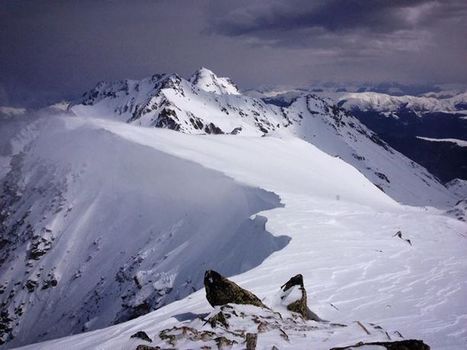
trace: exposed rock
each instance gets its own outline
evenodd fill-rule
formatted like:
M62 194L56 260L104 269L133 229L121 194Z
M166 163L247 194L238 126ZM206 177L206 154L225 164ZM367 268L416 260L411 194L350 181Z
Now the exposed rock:
M281 297L281 299L285 299L292 293L294 289L298 288L301 295L300 299L295 300L288 304L287 305L287 309L293 312L299 313L304 319L308 319L307 295L304 287L303 280L303 275L299 274L288 280L285 284L281 286L281 289L284 294Z
M220 349L231 348L233 345L237 343L235 340L231 340L226 337L222 336L215 339L214 339L219 350Z
M206 290L206 297L211 306L224 305L229 303L238 304L248 304L261 307L266 307L256 295L238 286L238 285L212 270L208 270L205 274L204 279L204 283Z
M183 320L177 325L161 331L153 340L153 346L158 346L162 349L172 348L209 349L227 349L234 348L251 350L259 348L264 349L281 349L285 348L294 349L304 349L313 348L316 341L326 341L330 340L328 349L341 343L332 342L332 339L348 339L349 343L367 342L379 340L385 342L388 337L395 340L403 340L399 332L389 332L378 325L363 322L346 325L327 322L311 322L301 317L290 317L266 308L249 305L230 304L222 306L216 306L209 315L201 314L189 321ZM220 315L229 322L229 328L218 326L211 328L208 322ZM261 337L258 336L259 332L254 331L261 326ZM324 334L329 338L324 340L319 337ZM368 332L362 332L362 325ZM404 348L388 348L399 350ZM424 347L419 350L426 350Z
M447 213L447 214L456 218L461 221L466 222L467 220L467 199L465 199L457 202L455 206L451 209L445 212Z
M31 293L37 288L38 284L39 283L35 280L27 280L25 286L27 289L29 293Z
M412 245L412 243L410 239L408 239L404 238L401 231L396 232L393 237L397 237L405 241L409 244Z
M43 285L41 289L44 290L52 287L56 287L58 285L58 281L53 274L50 274L48 275L49 279L45 280L44 279Z
M255 333L247 333L246 336L246 350L254 350L256 349L257 339L257 334Z
M129 337L132 338L137 338L150 342L152 342L151 338L148 336L146 332L143 331L139 331Z
M154 347L146 345L138 345L136 348L136 350L161 350L161 348L157 346L158 347Z
M224 314L223 313L222 311L220 312L208 319L208 323L214 328L218 325L216 324L220 324L226 328L229 328L229 326Z
M212 344L217 344L218 349L223 347L221 346L230 346L238 341L231 340L222 335L223 333L220 335L210 331L204 330L199 330L195 328L184 325L178 327L173 327L169 329L162 330L159 334L159 338L164 342L170 345L175 347L178 341L180 340L192 342L202 342L200 343L212 342ZM167 349L164 346L163 349Z
M282 302L286 305L287 309L291 311L300 314L305 320L324 321L310 310L307 305L307 295L306 290L304 286L303 280L303 276L299 274L289 279L285 284L280 287L283 293L281 297Z
M205 126L204 131L208 134L223 134L225 133L221 129L211 122Z
M375 342L365 343L361 342L354 345L343 347L333 348L329 350L349 350L361 347L372 346L372 345L376 346L380 346L384 347L389 350L430 350L430 347L422 341L418 340L410 339L411 340L406 340L390 342Z

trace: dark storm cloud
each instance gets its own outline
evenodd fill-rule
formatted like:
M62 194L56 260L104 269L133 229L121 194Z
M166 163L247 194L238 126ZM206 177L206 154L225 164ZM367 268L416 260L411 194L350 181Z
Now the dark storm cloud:
M315 80L361 80L370 81L397 80L420 83L429 82L467 82L467 5L464 1L340 0L313 1L298 0L278 1L248 0L226 1L214 0L128 0L0 0L0 104L41 105L78 95L93 86L97 81L130 78L141 78L157 72L177 72L186 76L200 66L206 66L222 75L229 75L243 87L265 84L279 84L300 85Z
M403 33L402 39L406 39L407 33L433 29L442 21L450 21L454 24L459 23L459 29L464 30L459 34L465 34L465 21L467 17L467 2L459 0L436 1L432 0L319 0L319 1L294 0L290 1L254 1L245 7L225 10L226 14L213 20L210 25L210 32L228 36L257 38L288 46L299 45L312 45L315 38L323 37L353 35L359 34L362 44L370 37L394 39L393 33ZM308 43L302 40L295 40L307 34Z
M305 28L321 28L328 31L343 31L351 29L369 29L381 32L389 32L405 28L410 28L413 24L402 14L403 10L427 2L422 0L407 1L367 0L328 0L317 2L305 1L271 2L266 6L258 6L234 11L214 24L214 30L227 35L242 35L280 32L297 30Z
M375 80L382 79L430 81L467 81L467 2L463 0L392 0L327 0L317 1L293 0L289 1L252 1L246 6L234 8L224 8L223 15L214 18L210 23L208 31L212 34L243 40L254 46L282 49L295 49L288 52L289 58L294 51L298 56L306 52L310 63L307 69L324 72L332 79L355 79L359 76L364 79Z

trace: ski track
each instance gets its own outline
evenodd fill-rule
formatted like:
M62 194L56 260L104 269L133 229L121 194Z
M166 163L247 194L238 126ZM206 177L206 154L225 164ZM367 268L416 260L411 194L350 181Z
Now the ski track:
M191 148L191 135L179 136L186 139L188 146L180 146L170 132L133 127L105 121L74 121L70 124L93 123L98 128L103 128L131 140L223 172L237 180L278 194L285 206L258 213L268 218L266 229L274 235L286 235L292 238L289 244L281 250L273 253L260 265L232 279L243 287L251 290L266 301L270 300L281 285L296 273L303 273L308 294L310 308L323 318L335 322L352 322L358 320L376 323L388 330L401 332L404 337L422 339L434 349L459 349L467 347L467 331L465 327L467 320L467 240L458 234L467 232L466 224L443 215L435 208L420 208L398 205L383 194L376 194L374 203L365 199L359 204L352 198L345 200L316 195L306 187L302 193L295 191L293 174L290 178L280 178L271 173L271 169L264 173L249 159L236 159L244 152L233 152L227 157L220 157L228 147L249 148L249 138L233 143L228 137L197 137L196 141L205 152L198 152L196 147ZM203 313L212 310L205 299L203 289L185 298L137 319L101 330L25 347L25 349L88 349L91 345L96 349L123 349L132 344L128 336L139 330L145 330L150 335L178 323L174 315L188 312ZM323 341L312 345L317 349L328 349L331 344ZM404 239L411 239L411 244L393 235L400 230ZM256 149L271 147L267 142ZM222 150L217 152L216 143ZM207 149L203 143L211 144Z

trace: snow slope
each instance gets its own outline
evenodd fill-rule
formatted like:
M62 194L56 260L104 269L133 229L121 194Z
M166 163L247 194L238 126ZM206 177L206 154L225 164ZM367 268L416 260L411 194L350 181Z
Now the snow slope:
M280 285L295 273L303 273L316 310L324 318L350 323L356 320L380 322L387 329L407 332L409 337L421 337L432 343L456 346L465 340L465 333L459 327L466 313L460 299L465 293L465 239L466 225L431 206L447 207L459 199L422 168L388 146L349 113L311 94L296 99L285 109L234 92L225 81L202 69L188 81L174 74L160 74L138 81L101 82L64 112L61 104L43 113L6 133L12 140L7 142L1 187L0 265L1 339L8 342L4 348L105 327L168 305L147 319L155 322L151 333L177 322L163 315L174 306L178 312L210 312L201 292L177 304L170 304L201 288L203 272L210 267L230 276L268 300ZM125 324L88 338L94 348L101 346L101 337L121 332L122 337L110 340L109 347L126 346ZM57 348L82 346L72 338L56 343ZM323 348L343 340L336 334ZM214 82L227 90L211 91ZM398 202L416 204L422 208L401 206Z
M259 99L242 95L225 85L227 90L212 90L211 87L219 85L223 79L203 67L188 80L173 74L160 74L138 81L120 81L109 83L100 83L92 90L83 95L83 99L72 104L68 110L78 116L104 118L123 121L136 125L166 128L191 134L232 134L248 136L278 135L297 136L311 143L327 153L341 158L354 166L377 186L398 201L414 205L430 205L444 207L454 204L457 199L425 169L391 148L350 114L314 95L308 95L296 98L287 108L265 103Z
M266 219L260 216L250 218L254 213L281 205L278 197L271 193L238 184L217 172L126 140L101 128L77 124L75 119L50 117L34 123L23 150L12 157L11 169L2 182L0 210L1 220L0 286L2 305L1 325L10 330L1 334L4 341L14 336L10 346L102 327L134 317L189 294L201 287L205 266L212 266L230 275L245 271L259 264L272 252L285 246L289 240L287 236L273 237L264 228Z
M125 139L132 145L139 144L157 152L162 152L198 163L209 169L220 171L242 183L278 193L284 206L263 211L258 214L267 218L266 230L276 237L286 234L292 240L282 249L273 253L259 265L233 278L240 285L253 291L270 305L281 285L296 273L304 274L311 309L324 319L351 324L355 321L372 322L391 332L399 331L405 338L422 338L435 349L458 349L463 347L467 340L465 325L467 306L464 301L467 290L466 224L446 216L436 209L401 206L375 187L354 168L337 158L328 155L306 142L295 138L221 136L193 136L165 130L142 128L106 120L71 118L65 122L72 130L91 129ZM144 330L152 337L162 330L182 323L189 324L195 314L209 313L212 309L204 298L204 291L200 290L183 299L137 319L97 331L34 345L30 349L98 349L135 348L139 342L128 337L139 330ZM354 340L368 335L361 329L351 327L346 337L341 333L323 332L307 333L308 344L317 349L328 349L333 346L349 345ZM283 348L303 348L304 338L295 336ZM263 340L282 344L279 338ZM403 239L395 235L400 230Z
M290 107L293 112L287 114L292 123L290 128L294 134L316 146L328 154L339 157L356 168L378 187L399 202L414 205L448 206L453 204L453 196L447 193L446 188L435 179L427 170L390 147L375 134L359 122L355 117L340 109L312 96L298 98Z

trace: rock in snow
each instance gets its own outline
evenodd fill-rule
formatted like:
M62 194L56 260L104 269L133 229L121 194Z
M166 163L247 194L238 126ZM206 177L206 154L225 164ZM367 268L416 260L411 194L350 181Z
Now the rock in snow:
M288 280L285 284L281 286L282 293L281 298L282 302L285 303L288 310L295 312L299 314L305 319L313 319L317 321L320 319L311 316L312 312L308 309L307 300L307 295L306 290L304 286L303 280L303 276L299 274Z
M217 272L209 269L205 274L204 279L204 284L206 292L206 298L212 306L225 305L229 303L255 305L253 306L266 307L259 298L252 293L238 286L238 285L224 277Z

